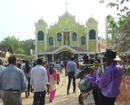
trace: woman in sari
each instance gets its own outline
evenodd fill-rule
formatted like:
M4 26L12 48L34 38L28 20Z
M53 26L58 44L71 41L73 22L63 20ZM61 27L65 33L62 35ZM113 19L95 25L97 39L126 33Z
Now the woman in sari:
M52 62L50 65L50 69L47 69L48 80L49 84L49 91L50 97L49 98L51 99L49 99L51 103L53 99L54 99L56 91L57 79L57 72L55 68L54 70L54 65Z

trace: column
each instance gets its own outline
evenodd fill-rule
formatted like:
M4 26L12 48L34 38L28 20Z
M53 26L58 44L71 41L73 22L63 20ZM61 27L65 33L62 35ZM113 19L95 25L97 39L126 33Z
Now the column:
M96 48L97 52L96 50L97 53L99 49L98 48L98 32L96 32Z
M89 50L89 33L87 31L87 50Z
M64 40L63 36L64 38L63 31L62 34L62 46L63 44Z
M35 31L35 60L37 60L37 55L38 57L37 50L37 33Z
M70 46L71 44L71 36L72 38L71 34L71 30L70 33Z
M45 52L47 49L47 31L45 27L45 40L44 38L45 42Z
M54 61L54 54L52 54L52 61Z

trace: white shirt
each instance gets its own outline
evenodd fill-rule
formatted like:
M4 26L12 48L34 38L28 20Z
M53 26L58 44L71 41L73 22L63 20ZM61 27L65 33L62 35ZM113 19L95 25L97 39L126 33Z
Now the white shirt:
M7 68L1 65L0 66L0 73L3 69Z
M47 90L47 86L45 85L49 84L48 81L47 72L45 68L41 65L37 65L31 69L30 76L30 84L33 85L34 89L34 92L41 92Z
M62 62L61 60L60 65L63 65L63 61Z
M26 63L22 63L21 65L21 69L24 70L23 67L25 64Z

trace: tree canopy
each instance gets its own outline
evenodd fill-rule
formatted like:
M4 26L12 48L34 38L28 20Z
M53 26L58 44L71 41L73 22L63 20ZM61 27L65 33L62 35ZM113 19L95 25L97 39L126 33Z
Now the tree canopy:
M14 37L16 36L9 36L5 38L1 41L0 45L1 43L1 45L5 45L6 44L11 46L13 50L14 53L19 54L23 54L30 55L30 49L35 49L35 45L33 43L34 40L33 39L29 39L24 41L20 41L19 38Z
M107 39L112 46L113 44L113 48L117 49L115 48L120 47L120 51L128 51L130 46L130 40L129 42L130 38L130 10L128 6L125 5L130 1L128 0L118 0L114 2L109 2L107 5L107 7L109 7L113 9L116 9L117 11L116 21L114 18L112 21L111 17L112 19L111 15L109 15L107 16L107 20L110 22L109 27L111 27L111 31L110 29L109 34L113 35L110 37L112 38L107 38ZM106 0L101 0L100 2L102 5L102 3L104 4Z

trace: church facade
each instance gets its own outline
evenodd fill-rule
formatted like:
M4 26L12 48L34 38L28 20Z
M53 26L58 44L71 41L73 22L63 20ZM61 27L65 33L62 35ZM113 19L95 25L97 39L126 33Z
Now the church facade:
M75 16L71 15L67 10L62 16L59 16L58 22L53 25L50 26L50 28L48 28L48 25L42 18L37 21L39 22L35 23L35 25L36 30L35 31L35 57L36 59L40 55L49 60L62 60L69 59L69 58L72 54L74 55L76 59L78 59L78 55L91 53L94 52L98 52L98 21L97 21L92 17L89 18L87 22L86 20L85 26L82 24L81 24L75 20Z

